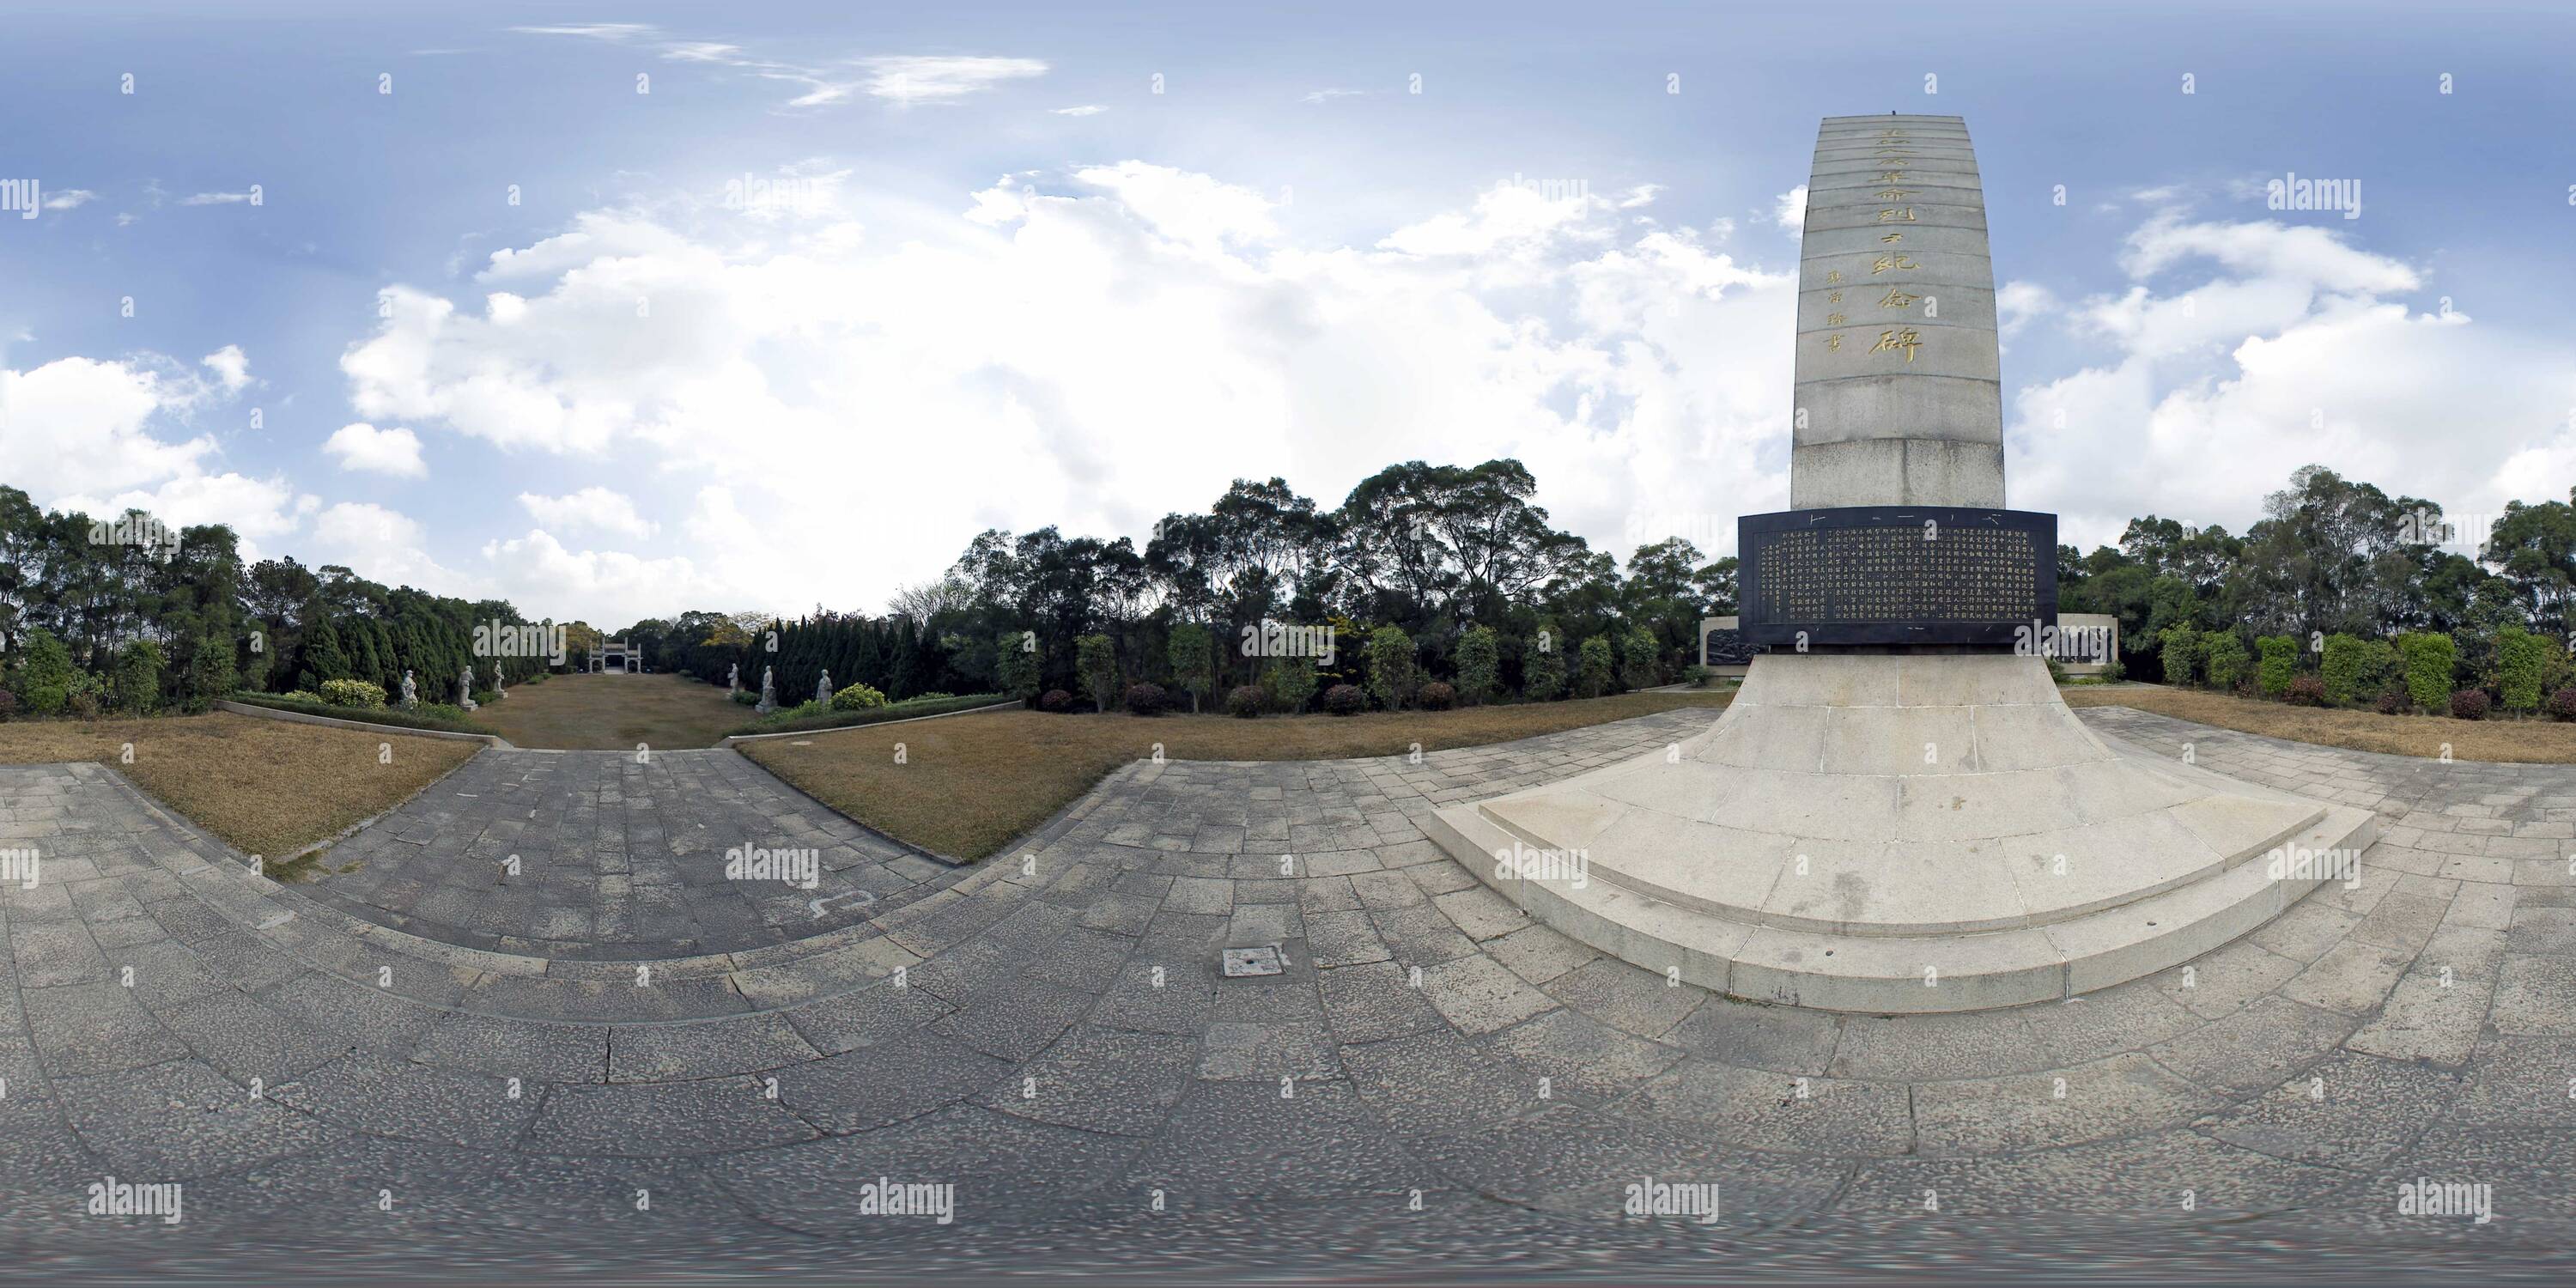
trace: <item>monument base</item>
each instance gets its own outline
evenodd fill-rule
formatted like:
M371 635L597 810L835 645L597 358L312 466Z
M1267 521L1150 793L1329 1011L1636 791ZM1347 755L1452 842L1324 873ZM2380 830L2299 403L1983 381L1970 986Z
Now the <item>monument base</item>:
M2092 733L2064 705L2040 658L1996 654L1863 656L1773 654L1757 657L1733 705L1705 732L1670 748L1554 784L1439 810L1428 830L1455 857L1542 923L1636 965L1744 998L1835 1010L1889 1013L1975 1010L2052 1000L2111 986L2194 958L2262 925L2362 853L2377 837L2369 811L2314 802L2143 753Z

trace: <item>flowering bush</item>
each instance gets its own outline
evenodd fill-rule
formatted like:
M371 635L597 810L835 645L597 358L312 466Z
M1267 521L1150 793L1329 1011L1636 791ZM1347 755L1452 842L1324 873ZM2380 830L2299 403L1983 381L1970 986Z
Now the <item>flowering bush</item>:
M1362 713L1367 707L1367 696L1357 687L1347 684L1337 684L1328 689L1323 696L1323 707L1329 713L1336 716L1348 716Z
M1123 695L1124 705L1131 714L1144 717L1151 717L1161 715L1168 707L1168 695L1160 686L1150 683L1139 683L1128 686Z
M2483 690L2467 689L2454 692L2450 700L2450 713L2455 718L2466 720L2483 720L2489 713L2491 706L2490 698Z
M1425 710L1438 711L1450 709L1455 703L1455 692L1452 686L1444 682L1435 681L1422 686L1417 695L1418 705Z
M1051 713L1065 713L1071 710L1073 702L1072 696L1067 691L1060 689L1050 689L1038 699L1038 706L1040 710Z
M2546 701L2545 710L2551 719L2559 721L2576 721L2576 688L2561 688Z
M321 684L321 700L330 705L370 710L383 709L386 704L386 694L382 687L371 682L349 679L328 680Z
M882 692L863 682L856 682L839 690L834 694L830 705L832 710L843 711L870 709L887 705L887 699Z

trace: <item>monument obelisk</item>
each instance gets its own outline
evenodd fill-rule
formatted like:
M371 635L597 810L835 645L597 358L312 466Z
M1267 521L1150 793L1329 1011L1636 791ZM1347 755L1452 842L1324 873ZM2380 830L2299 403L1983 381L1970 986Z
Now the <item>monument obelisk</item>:
M2300 850L2359 854L2376 836L2368 811L2307 801L2114 745L2083 727L2058 695L2041 656L2056 610L2054 515L2006 509L1999 359L1984 205L1973 150L1960 117L1827 117L1817 139L1802 249L1794 387L1791 510L1739 521L1741 632L1765 646L1726 713L1701 735L1633 761L1433 814L1427 830L1482 879L1540 920L1604 952L1702 986L1767 1001L1869 1012L1959 1011L2051 1000L2119 983L2188 960L2262 924L2318 884L2312 868L2278 861Z

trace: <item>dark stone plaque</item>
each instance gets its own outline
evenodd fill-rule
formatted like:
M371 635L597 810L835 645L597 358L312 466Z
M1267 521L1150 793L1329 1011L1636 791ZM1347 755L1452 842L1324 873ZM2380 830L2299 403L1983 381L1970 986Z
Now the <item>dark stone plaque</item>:
M2056 515L1966 507L1872 506L1789 511L1745 516L1739 521L1740 629L1745 642L1783 648L1823 645L2013 645L2056 618Z
M1706 663L1711 666L1741 666L1749 664L1753 656L1769 651L1768 647L1749 643L1740 630L1712 629L1705 636Z

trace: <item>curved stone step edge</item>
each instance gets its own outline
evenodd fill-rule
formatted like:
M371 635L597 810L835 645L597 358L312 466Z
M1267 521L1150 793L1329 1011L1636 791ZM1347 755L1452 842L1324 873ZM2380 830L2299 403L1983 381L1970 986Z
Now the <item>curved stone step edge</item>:
M1887 1014L1977 1010L2051 1001L2125 982L2194 958L2264 924L2321 883L2315 879L2270 880L2261 863L2242 864L2218 878L2052 927L1928 939L1818 935L1726 921L1595 882L1587 888L1503 879L1479 859L1513 840L1470 804L1436 811L1425 829L1484 883L1559 932L1641 967L1734 996L1824 1010ZM2315 849L2366 848L2376 837L2376 819L2366 811L2336 806L2301 842ZM2138 921L2155 922L2154 934L2139 934ZM1937 972L1926 986L1925 967Z

